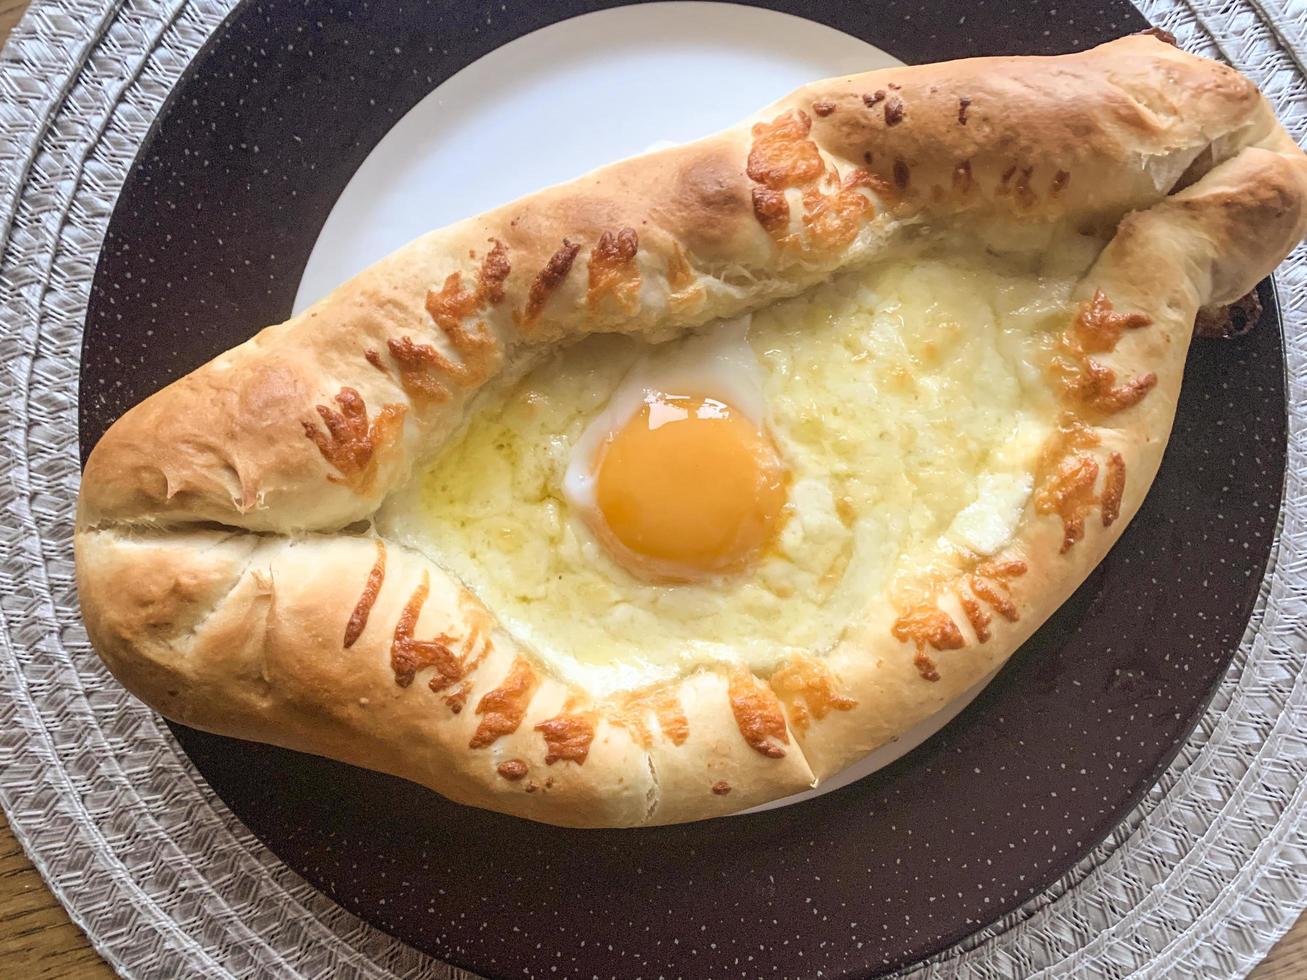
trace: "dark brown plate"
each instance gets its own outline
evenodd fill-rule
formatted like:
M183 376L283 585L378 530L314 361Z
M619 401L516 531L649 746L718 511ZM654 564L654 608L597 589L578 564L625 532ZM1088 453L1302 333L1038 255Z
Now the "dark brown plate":
M758 815L643 831L569 832L457 806L412 784L312 757L174 727L181 744L226 803L281 858L352 912L433 955L493 976L866 976L936 953L1034 895L1079 860L1140 800L1196 724L1248 622L1273 537L1283 482L1286 435L1284 370L1276 302L1264 283L1262 323L1247 339L1196 343L1165 463L1144 508L1110 556L974 702L940 734L886 770L814 801ZM241 4L180 81L125 184L106 237L87 319L80 402L83 455L121 411L166 383L288 313L307 257L330 208L355 169L392 123L439 82L486 52L543 25L613 4L389 0L309 7L295 0ZM1080 48L1146 26L1136 11L1118 0L1093 4L972 2L962 25L953 0L858 3L762 3L790 9L865 39L911 63L990 53L1044 53Z

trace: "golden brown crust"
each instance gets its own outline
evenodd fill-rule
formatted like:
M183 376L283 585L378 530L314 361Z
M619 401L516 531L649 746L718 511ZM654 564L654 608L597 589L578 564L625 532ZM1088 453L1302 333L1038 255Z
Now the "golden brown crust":
M565 713L542 722L535 729L543 735L546 746L545 762L548 766L561 761L570 761L582 766L585 762L595 735L596 717L592 712L578 713Z
M495 688L484 695L476 707L476 714L481 716L477 728L468 744L471 749L483 748L492 744L501 737L515 732L521 724L538 685L538 677L528 660L520 656L515 660L506 678Z
M760 684L751 672L742 668L731 671L729 691L730 704L739 731L750 748L768 758L778 759L784 757L789 740L788 730L780 703L774 692Z
M287 323L268 329L134 408L107 433L86 464L76 537L78 582L89 633L111 671L147 702L182 723L339 758L415 780L458 800L559 824L617 826L673 822L727 813L809 787L928 716L998 666L1098 563L1138 508L1162 457L1196 313L1243 297L1304 235L1307 162L1246 78L1151 38L1135 37L1060 59L980 59L833 79L809 85L720 136L623 162L417 240ZM875 596L835 649L789 660L767 678L724 666L698 669L669 686L598 699L558 678L438 566L405 549L346 534L458 425L469 396L488 379L548 346L600 330L662 337L799 292L840 269L892 253L924 226L959 222L997 239L1024 228L1116 230L1076 293L1083 311L1063 336L1054 370L1065 415L1042 454L1034 497L1002 557L975 561L907 609Z
M496 768L497 773L502 777L510 781L516 781L525 777L529 771L529 766L524 760L518 759L511 759L500 763Z
M638 293L641 279L636 258L639 247L639 237L634 229L627 227L615 232L609 231L603 232L591 253L588 266L589 280L586 300L587 306L594 306L611 298L626 312L634 312L638 305Z
M794 730L800 734L806 731L813 720L820 720L833 711L847 711L856 706L856 701L836 691L831 674L819 660L805 656L793 656L777 668L769 679L770 687L789 704L789 719Z
M353 611L347 624L343 640L343 647L347 649L353 645L366 627L371 609L384 582L386 550L384 541L377 539L377 557Z
M926 652L928 647L936 651L956 650L966 646L966 641L954 619L931 602L914 606L896 619L890 631L891 635L900 642L912 644L915 648L914 665L924 680L933 682L941 679L934 659Z
M519 321L522 326L529 327L536 322L549 298L562 284L569 274L581 245L564 237L560 246L549 259L532 282L525 307Z
M390 659L395 682L400 687L406 687L412 683L418 672L430 668L436 668L430 682L433 690L440 690L462 677L462 669L459 659L450 645L452 638L443 634L429 640L416 640L414 633L430 590L429 578L425 573L420 583L409 598L395 627Z
M689 734L688 721L673 684L658 684L634 691L624 692L604 707L611 723L628 728L634 737L646 748L651 747L655 731L674 745L683 745Z

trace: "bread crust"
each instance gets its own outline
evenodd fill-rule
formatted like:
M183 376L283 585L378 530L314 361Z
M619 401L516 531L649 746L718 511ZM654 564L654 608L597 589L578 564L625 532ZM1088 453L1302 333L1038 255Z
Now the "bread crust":
M1307 161L1250 82L1230 69L1139 35L1077 54L1048 58L990 58L880 71L810 84L719 136L620 162L415 240L290 321L267 329L133 408L95 446L84 473L75 538L79 592L90 637L123 685L170 718L195 727L321 754L414 780L462 802L569 826L627 826L697 819L731 812L810 787L939 709L1001 663L1086 578L1140 506L1168 439L1195 315L1243 296L1307 233ZM547 346L608 330L657 339L794 294L844 269L899 250L924 228L962 221L991 235L1089 226L1116 232L1076 291L1082 317L1069 327L1064 384L1069 429L1004 555L978 564L917 610L875 596L835 649L783 664L768 678L704 667L667 686L599 699L560 680L448 574L419 554L353 531L451 433L478 387Z

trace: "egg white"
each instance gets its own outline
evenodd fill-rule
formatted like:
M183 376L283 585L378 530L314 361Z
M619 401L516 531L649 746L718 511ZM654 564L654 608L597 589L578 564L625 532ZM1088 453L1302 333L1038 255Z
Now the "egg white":
M555 353L520 379L504 379L483 396L468 425L409 488L389 499L378 517L382 531L424 551L464 581L520 640L536 648L559 672L601 693L673 675L705 662L744 662L765 673L787 654L825 650L903 575L964 552L989 555L1002 549L1029 506L1035 460L1057 410L1044 376L1052 333L1065 325L1076 268L1048 276L995 259L960 259L943 255L861 269L738 321L710 324L694 334L655 347L627 337L597 336ZM612 559L581 518L594 503L592 463L603 439L630 419L650 390L716 397L768 430L790 476L787 516L773 548L744 573L684 585L639 581Z
M708 329L675 342L647 349L624 376L601 412L594 416L572 448L562 485L565 499L571 506L571 514L581 525L577 533L588 534L596 519L596 466L606 439L622 430L652 396L709 396L724 403L761 429L765 426L765 399L762 388L762 369L746 338L752 317L746 316L714 322Z

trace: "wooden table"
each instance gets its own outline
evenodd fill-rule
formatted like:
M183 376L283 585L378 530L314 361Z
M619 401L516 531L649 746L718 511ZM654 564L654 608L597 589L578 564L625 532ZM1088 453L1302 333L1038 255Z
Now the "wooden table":
M82 931L72 922L23 853L7 824L0 818L0 977L29 978L88 978L92 980L111 980L116 975L93 950ZM1251 976L1252 980L1307 980L1307 915L1303 917ZM0 46L17 22L30 0L0 0Z

